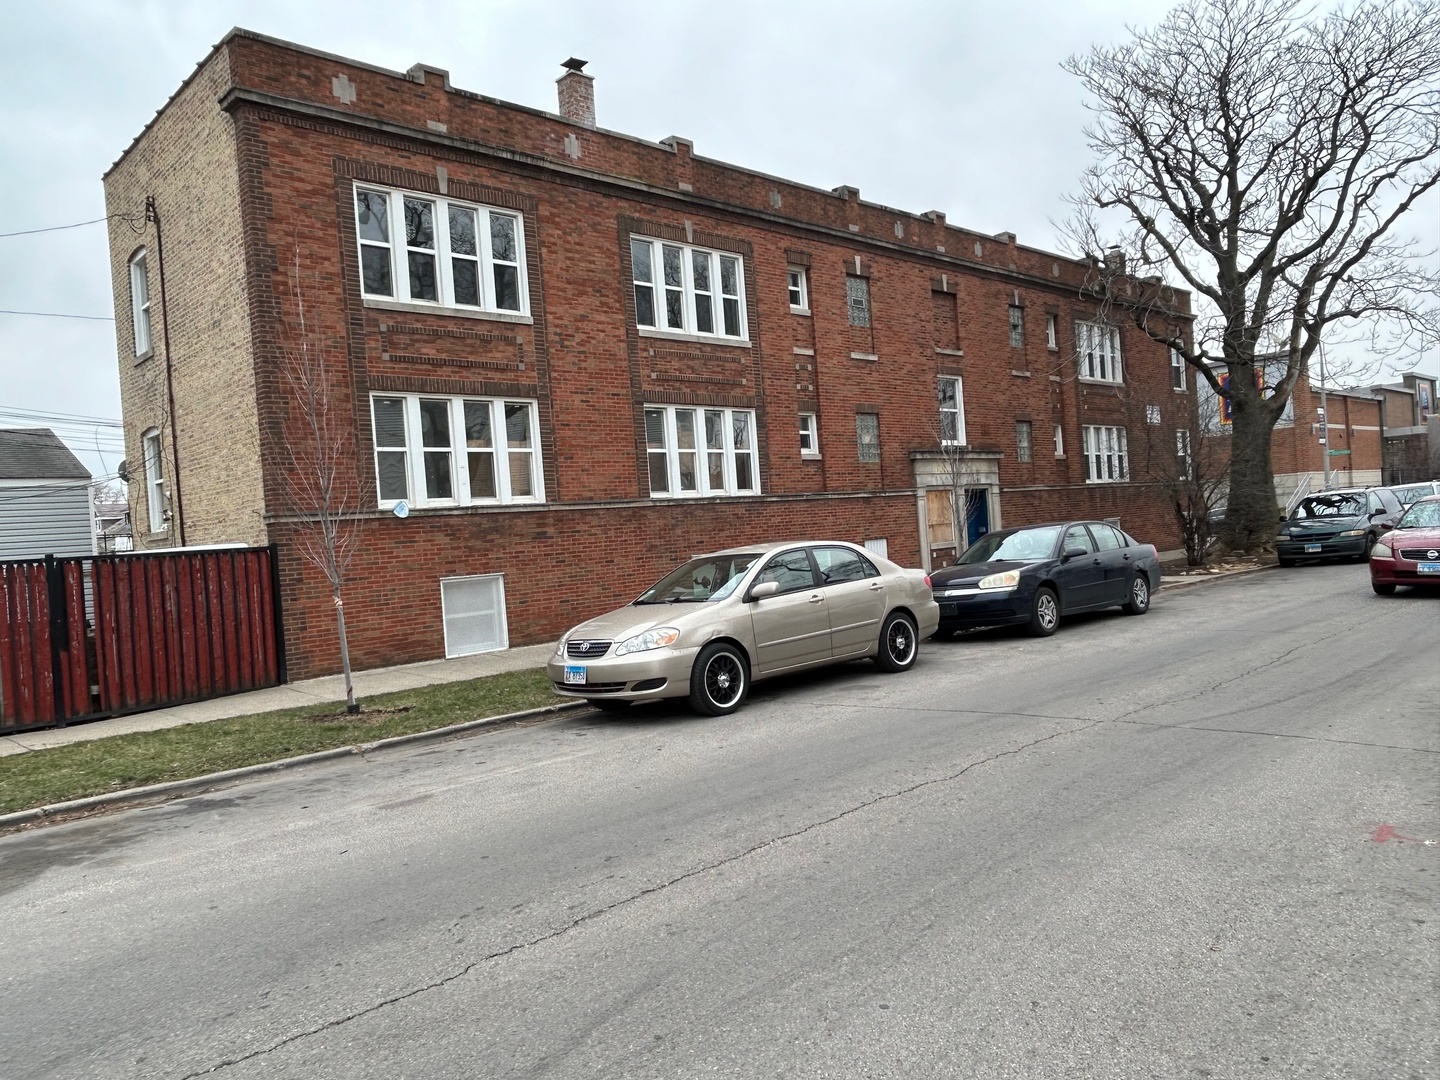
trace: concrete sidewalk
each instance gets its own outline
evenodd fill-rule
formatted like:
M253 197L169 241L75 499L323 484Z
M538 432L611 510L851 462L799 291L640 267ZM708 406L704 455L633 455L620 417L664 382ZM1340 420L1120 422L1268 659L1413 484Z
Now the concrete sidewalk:
M343 677L334 675L189 704L59 728L38 730L0 737L0 757L133 732L149 731L326 702L344 701ZM354 688L359 699L413 688L466 680L500 673L542 667L556 646L551 643L478 654L457 659L429 661L353 673Z

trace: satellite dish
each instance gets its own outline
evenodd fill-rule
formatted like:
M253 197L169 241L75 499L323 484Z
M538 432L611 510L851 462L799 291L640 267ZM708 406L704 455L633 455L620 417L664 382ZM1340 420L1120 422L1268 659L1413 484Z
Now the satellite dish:
M396 517L402 519L408 517L410 510L408 502L404 500L399 500L393 508L393 512Z

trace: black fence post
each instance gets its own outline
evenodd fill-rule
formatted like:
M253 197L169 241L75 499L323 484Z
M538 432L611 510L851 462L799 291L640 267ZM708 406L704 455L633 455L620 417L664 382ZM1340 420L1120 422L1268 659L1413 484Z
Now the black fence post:
M283 619L283 607L281 593L281 580L278 562L278 545L272 542L268 546L272 592L273 616L274 623L278 678L281 685L288 683L288 676Z
M44 556L52 677L52 690L57 721L66 719L74 715L73 703L69 701L70 691L69 680L65 678L61 657L62 650L68 650L70 642L64 581L64 565L51 553Z

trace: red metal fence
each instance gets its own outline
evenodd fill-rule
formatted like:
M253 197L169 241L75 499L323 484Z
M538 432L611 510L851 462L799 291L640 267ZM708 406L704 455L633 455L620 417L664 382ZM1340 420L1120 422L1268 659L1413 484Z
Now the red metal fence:
M161 707L280 684L286 677L274 547L0 562L0 731L20 730Z

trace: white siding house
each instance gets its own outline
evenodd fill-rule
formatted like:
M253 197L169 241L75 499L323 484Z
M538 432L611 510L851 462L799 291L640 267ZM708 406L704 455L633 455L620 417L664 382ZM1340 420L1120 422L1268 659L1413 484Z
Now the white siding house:
M95 553L90 473L52 431L43 429L0 429L0 560L39 558L49 554L60 556L88 556Z

